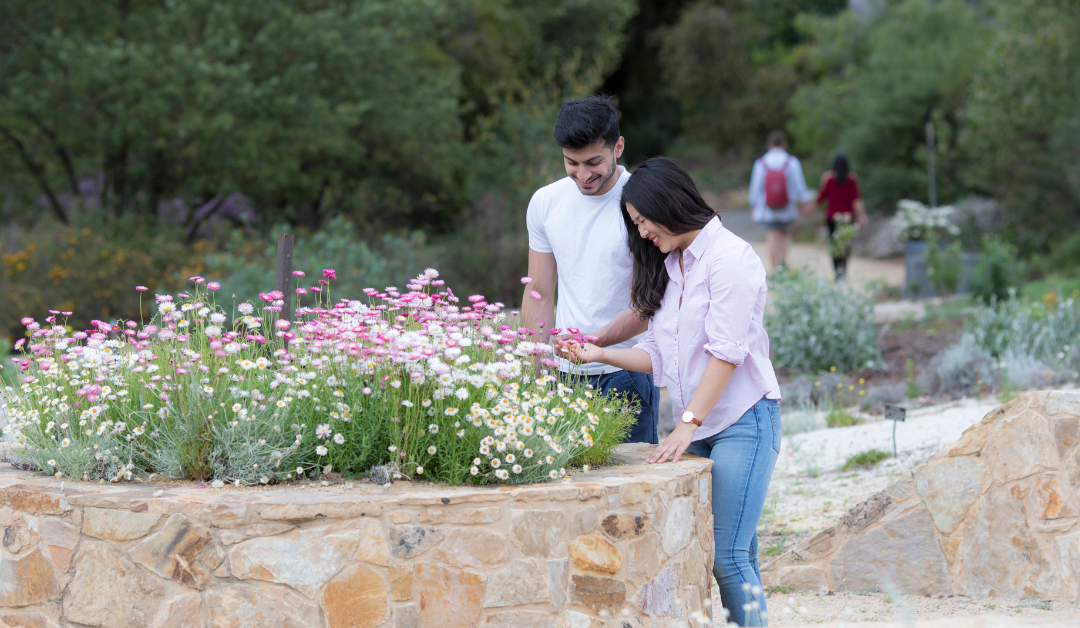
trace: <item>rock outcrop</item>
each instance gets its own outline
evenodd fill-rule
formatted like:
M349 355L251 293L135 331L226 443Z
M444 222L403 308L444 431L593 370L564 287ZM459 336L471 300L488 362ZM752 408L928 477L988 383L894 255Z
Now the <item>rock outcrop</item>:
M1026 393L989 413L980 423L968 429L960 439L911 471L904 479L853 508L834 525L809 538L761 568L765 585L800 589L881 590L912 594L961 594L976 597L987 596L1077 598L1080 592L1080 393L1055 391Z

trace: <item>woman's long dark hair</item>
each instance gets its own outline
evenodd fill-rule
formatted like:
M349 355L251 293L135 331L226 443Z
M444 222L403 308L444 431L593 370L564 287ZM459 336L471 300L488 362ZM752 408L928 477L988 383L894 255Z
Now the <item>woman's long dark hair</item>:
M651 318L659 308L669 280L665 263L667 255L649 241L640 236L626 209L629 202L641 216L664 228L675 236L703 228L717 213L704 202L690 175L673 161L662 156L645 160L633 173L623 188L621 206L633 263L631 304L642 318Z
M835 174L837 183L845 186L849 178L849 163L847 157L842 154L835 156L832 170Z

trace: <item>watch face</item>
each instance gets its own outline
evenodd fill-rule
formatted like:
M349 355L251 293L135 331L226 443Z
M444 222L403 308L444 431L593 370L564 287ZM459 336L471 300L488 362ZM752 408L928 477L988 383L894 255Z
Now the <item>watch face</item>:
M690 412L688 411L683 414L682 418L682 422L687 423L689 423L693 421L694 415Z

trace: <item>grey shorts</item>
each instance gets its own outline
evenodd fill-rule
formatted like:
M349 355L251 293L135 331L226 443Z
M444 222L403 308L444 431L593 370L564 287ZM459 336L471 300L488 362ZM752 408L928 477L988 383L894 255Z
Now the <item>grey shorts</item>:
M777 231L781 233L786 234L790 232L795 222L796 221L768 221L759 223L768 231Z

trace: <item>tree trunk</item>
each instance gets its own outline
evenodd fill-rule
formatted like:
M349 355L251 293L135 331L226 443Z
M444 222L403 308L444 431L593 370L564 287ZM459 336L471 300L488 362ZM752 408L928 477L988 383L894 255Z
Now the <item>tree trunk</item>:
M47 197L55 215L65 225L69 224L68 217L58 199L45 179L43 171L41 167L33 158L26 149L22 142L5 128L0 127L0 131L8 141L14 145L25 165L44 192Z

